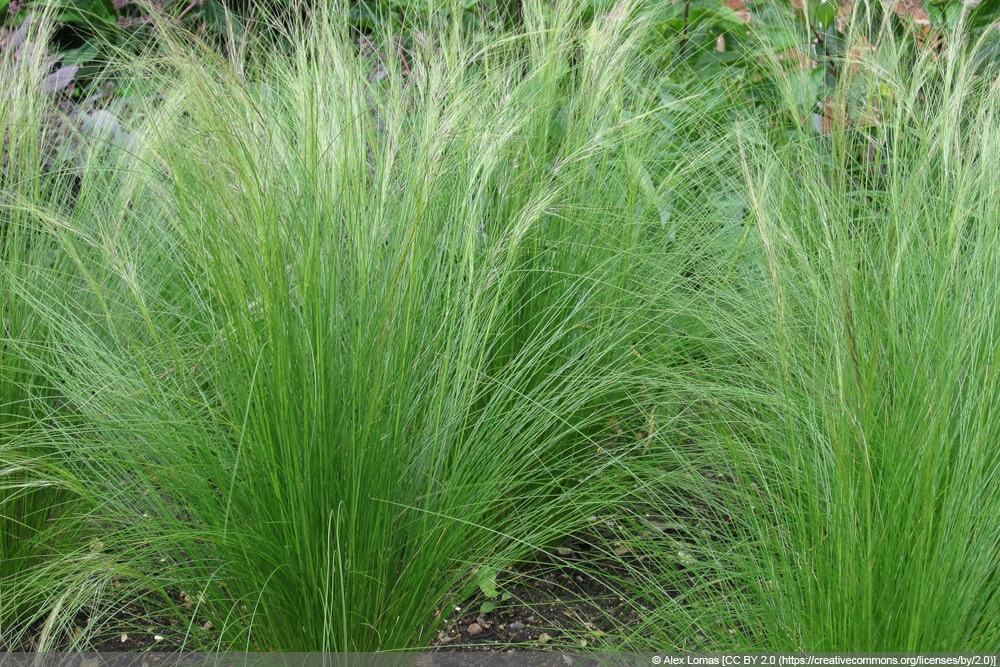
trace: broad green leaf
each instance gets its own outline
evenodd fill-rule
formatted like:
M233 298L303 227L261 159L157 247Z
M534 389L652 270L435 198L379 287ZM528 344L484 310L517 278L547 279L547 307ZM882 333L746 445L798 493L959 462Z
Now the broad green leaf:
M1000 0L982 0L979 4L971 9L968 24L971 29L978 30L992 25L1000 20Z
M100 50L99 44L93 40L89 40L83 46L65 51L61 54L64 56L63 61L65 65L83 64L94 60Z
M481 569L477 578L477 584L484 595L488 598L497 598L500 594L497 588L496 579L498 572L496 568L487 566Z
M810 21L814 27L819 27L819 29L824 29L830 26L834 21L838 7L837 3L827 0L809 3Z

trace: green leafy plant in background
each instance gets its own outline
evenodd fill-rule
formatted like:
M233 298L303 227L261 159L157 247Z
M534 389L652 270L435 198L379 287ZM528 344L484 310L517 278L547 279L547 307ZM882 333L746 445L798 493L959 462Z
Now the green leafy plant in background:
M733 96L748 98L765 111L790 110L782 98L792 90L798 99L799 110L792 116L792 127L802 119L811 120L817 132L828 132L833 115L828 107L844 65L850 68L860 55L890 32L915 64L923 49L940 49L953 34L965 44L978 44L974 51L983 68L995 65L999 39L994 27L1000 19L1000 7L996 3L924 2L922 15L898 3L868 1L852 3L846 11L838 2L819 0L801 3L749 0L740 11L713 0L687 0L670 4L658 21L658 31L672 41L650 45L668 71L685 72L684 76L699 79L721 89L720 105L727 106Z
M53 53L53 63L59 63L64 78L60 89L66 89L80 99L100 93L89 85L117 48L138 51L149 43L151 33L149 28L155 14L162 13L193 31L223 34L229 29L241 29L242 17L228 12L221 0L174 0L154 2L127 0L0 0L0 23L7 32L13 32L30 22L31 17L50 11L53 23L53 37L47 42Z

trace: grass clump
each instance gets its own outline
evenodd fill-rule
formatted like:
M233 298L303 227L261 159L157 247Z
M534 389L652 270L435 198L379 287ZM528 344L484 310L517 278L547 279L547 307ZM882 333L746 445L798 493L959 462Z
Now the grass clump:
M396 62L380 81L334 28L336 16L318 15L291 55L226 60L168 30L154 56L133 62L125 80L149 83L163 98L137 104L128 140L95 142L86 157L73 204L59 207L24 189L15 189L5 207L18 211L59 255L57 263L33 265L31 281L10 272L10 286L32 315L47 324L43 354L31 358L58 389L65 415L43 424L45 440L63 456L61 463L100 505L90 526L102 535L100 554L153 590L178 589L217 630L218 645L236 649L352 651L403 648L427 638L445 598L473 590L476 568L512 562L550 544L623 494L617 460L595 461L592 443L609 417L635 403L628 359L635 332L636 278L627 271L659 222L647 215L649 193L637 184L652 158L646 143L649 107L634 85L644 76L635 43L645 18L624 4L585 32L572 25L564 11L531 13L533 29L523 38L473 52L462 40L430 44L405 79ZM199 641L193 622L185 641Z
M996 447L995 343L997 254L995 164L999 102L991 79L971 67L978 55L956 36L941 56L925 52L914 63L904 46L887 37L852 74L843 76L835 102L842 110L879 96L862 122L843 122L826 135L804 130L780 147L746 143L747 199L756 228L756 245L765 275L747 274L771 302L752 299L743 318L720 314L714 321L727 338L747 328L761 332L739 384L764 394L739 416L720 414L729 445L727 454L744 486L747 545L756 555L743 574L760 602L757 644L780 650L990 650L1000 644L997 587L1000 496L994 483L1000 468ZM761 313L770 313L770 325L762 327ZM731 304L750 290L730 295Z

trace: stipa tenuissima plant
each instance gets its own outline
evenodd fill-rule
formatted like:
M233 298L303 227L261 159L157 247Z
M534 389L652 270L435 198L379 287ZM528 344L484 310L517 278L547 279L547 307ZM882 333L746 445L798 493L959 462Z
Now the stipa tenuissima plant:
M317 14L293 52L267 58L254 46L227 60L165 28L157 51L118 73L136 104L127 141L92 144L73 205L62 207L22 190L15 203L60 259L10 283L48 327L45 354L35 360L57 385L68 416L44 425L44 437L91 496L103 500L92 526L101 533L99 554L116 578L162 591L180 591L193 608L176 609L189 628L174 640L208 642L196 626L209 619L220 646L254 650L364 650L407 647L427 638L444 597L473 589L475 568L530 554L628 492L619 460L595 459L593 440L614 412L627 412L640 394L630 379L633 344L647 328L635 307L642 299L629 267L654 249L647 226L661 226L642 176L652 160L648 99L636 89L644 74L637 47L646 17L624 3L585 30L569 21L569 8L527 8L525 34L474 47L457 33L443 33L407 64L386 59L387 77L371 77L373 64L357 56L333 15ZM66 610L54 610L51 627L68 623Z

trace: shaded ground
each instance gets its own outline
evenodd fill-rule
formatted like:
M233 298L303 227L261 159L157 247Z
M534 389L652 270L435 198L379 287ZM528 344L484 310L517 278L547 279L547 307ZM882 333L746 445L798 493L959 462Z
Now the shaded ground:
M472 598L457 610L451 624L440 633L432 645L432 650L447 651L539 650L549 647L582 649L598 643L616 643L622 630L642 622L642 613L652 605L641 600L627 599L617 593L611 581L629 576L620 566L602 556L586 536L567 541L552 557L535 563L502 571L497 578L497 587L507 599L496 602L497 608L483 614L482 604L491 602L481 595ZM605 565L606 578L594 574L595 566Z
M704 587L694 572L704 568L704 548L722 547L732 535L732 517L717 512L697 502L688 501L685 516L677 521L666 521L647 514L635 513L649 529L640 531L638 540L618 541L619 527L609 528L602 522L564 542L561 547L529 564L523 564L498 573L496 589L503 594L492 599L498 607L484 611L485 596L480 593L451 611L450 621L431 644L431 651L538 651L543 650L584 651L598 647L603 651L629 650L634 641L644 636L642 629L665 594L679 604L687 604L685 597L670 582L681 588ZM645 586L636 584L635 576L656 584L659 603L633 596ZM714 628L729 640L745 630L738 623ZM732 593L731 583L719 577L712 585L723 598ZM728 475L712 472L710 480L724 487L735 483ZM702 630L694 628L692 638L697 644L710 641ZM649 640L661 629L650 627ZM696 544L695 535L702 535L702 545ZM627 588L631 595L619 592Z
M192 628L176 619L157 612L164 607L154 599L144 600L140 599L118 607L108 616L93 620L84 612L77 614L69 634L64 635L64 647L93 622L105 629L93 638L88 650L103 652L138 652L142 651L173 652L181 650L186 640L190 642L212 637L212 625L203 620L199 622L203 624ZM33 640L26 645L14 648L18 651L33 651L44 630L44 623L40 621L33 628ZM186 599L180 591L174 590L168 593L173 603L186 604Z
M603 555L608 549L600 546L605 536L594 534L569 539L550 556L544 556L537 562L510 568L497 574L496 586L503 594L490 601L480 593L450 611L441 613L451 621L438 635L429 648L441 652L472 651L537 651L549 649L585 649L596 644L616 643L621 632L641 622L643 614L651 605L640 600L628 599L618 594L612 582L629 576L620 563ZM187 641L211 639L214 633L211 625L201 619L193 629L176 619L158 614L155 599L135 601L116 609L110 618L101 618L101 625L107 629L93 639L91 650L106 652L126 652L143 651L168 652L180 650ZM72 632L77 635L93 621L82 612L76 617ZM180 591L171 591L170 596L175 604L187 602ZM35 639L43 633L42 622L35 625ZM31 644L17 648L23 651L34 650ZM594 575L601 566L606 577Z

